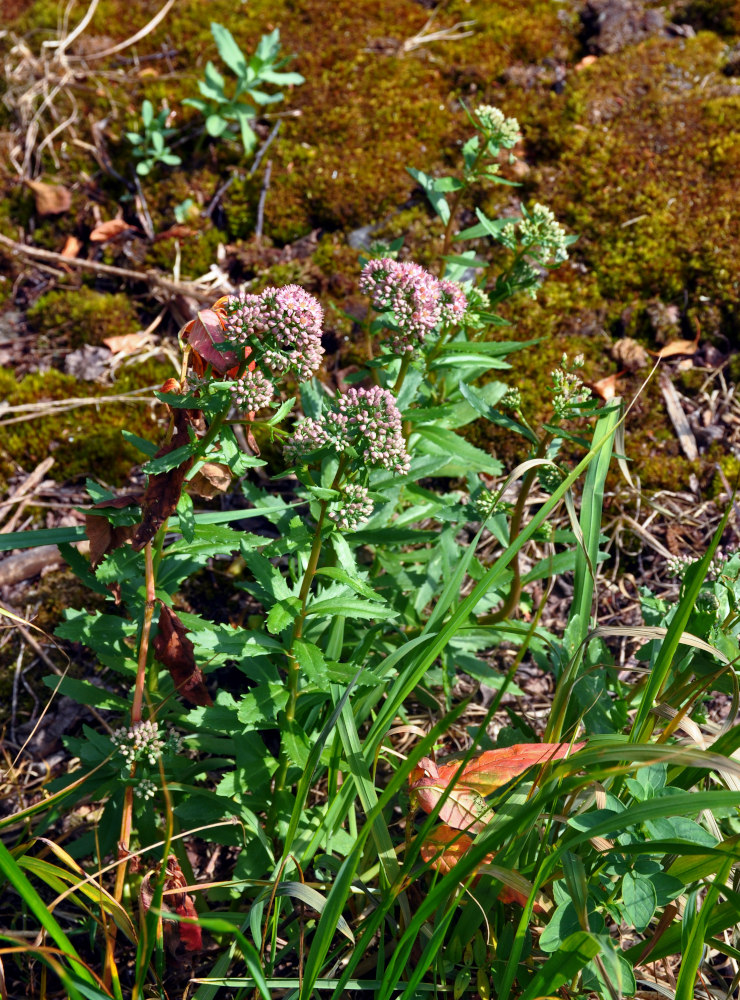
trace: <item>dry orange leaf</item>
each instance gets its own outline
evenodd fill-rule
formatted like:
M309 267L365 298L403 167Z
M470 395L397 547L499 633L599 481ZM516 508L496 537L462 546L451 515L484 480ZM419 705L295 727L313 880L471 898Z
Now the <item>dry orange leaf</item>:
M651 355L657 358L662 359L678 355L690 355L695 353L698 348L698 337L694 340L686 340L682 339L673 341L667 344L657 352L649 351Z
M625 373L620 371L619 373L608 376L594 383L586 383L591 390L600 398L604 401L607 402L614 398L617 394L618 379Z
M132 354L148 341L148 335L143 331L139 331L130 334L120 335L103 338L102 343L110 349L115 354Z
M39 215L47 215L60 214L67 211L71 205L71 195L67 188L60 185L53 185L40 181L26 180L26 184L34 192L36 210Z
M69 235L66 240L60 255L72 258L77 257L83 245L81 241L72 235Z
M420 855L422 860L444 875L453 869L474 844L472 838L465 833L445 825L440 825L431 831L420 846ZM504 884L497 897L504 903L516 903L524 907L528 900L528 893L515 887L514 885ZM477 870L494 863L495 853L489 853L478 864ZM522 878L516 873L499 872L503 878L508 874L512 882L523 882ZM544 901L537 900L534 905L535 912L544 912Z
M447 787L454 782L454 787L439 811L440 819L457 829L464 829L474 833L483 829L490 810L484 796L536 765L560 759L582 747L583 743L572 745L566 743L544 744L520 744L484 752L461 769L459 761L438 764L429 758L422 758L409 777L409 785L414 799L424 811L431 813Z
M136 227L128 223L121 219L116 218L97 224L90 234L89 238L91 242L105 242L113 239L128 230L136 230Z

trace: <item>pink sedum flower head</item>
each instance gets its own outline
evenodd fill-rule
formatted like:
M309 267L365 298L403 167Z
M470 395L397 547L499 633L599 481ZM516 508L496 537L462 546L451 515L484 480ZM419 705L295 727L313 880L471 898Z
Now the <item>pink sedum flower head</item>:
M441 283L431 274L419 265L411 262L399 263L387 257L369 261L363 269L360 281L360 291L370 296L373 305L378 311L392 312L398 331L391 331L389 346L396 353L409 352L420 346L427 336L436 329L443 317L443 293Z
M251 344L258 365L267 366L277 375L293 371L300 382L308 380L319 368L324 352L321 343L323 312L318 300L299 286L293 284L278 288L268 287L258 295L244 294L227 299L225 327L228 339L239 344Z
M464 289L458 283L451 280L446 279L439 282L441 303L440 309L443 325L448 326L456 325L462 322L468 305L467 297Z
M410 461L401 429L401 416L391 391L375 386L370 388L352 388L337 399L331 411L317 420L309 418L299 422L292 437L285 444L285 455L291 463L302 462L312 451L329 444L340 454L353 448L359 457L360 469L368 466L386 469L400 475L408 471Z
M272 384L259 369L249 370L240 378L234 381L230 387L234 403L238 407L249 412L256 412L271 404L274 393L274 389Z

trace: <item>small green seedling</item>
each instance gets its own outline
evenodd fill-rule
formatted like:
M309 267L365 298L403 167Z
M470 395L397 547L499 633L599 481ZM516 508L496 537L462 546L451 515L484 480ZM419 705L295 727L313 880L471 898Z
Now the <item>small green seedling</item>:
M167 144L167 139L174 134L175 130L165 126L170 113L169 109L165 107L155 116L152 103L148 100L144 100L141 109L141 117L143 128L142 132L127 132L126 137L134 147L134 156L141 161L136 166L137 173L141 176L146 176L157 163L163 163L170 166L177 166L182 162L179 156L172 153Z
M262 37L254 54L248 61L229 30L220 24L212 23L211 28L221 59L236 77L236 88L230 97L225 92L226 81L211 61L206 64L205 80L197 82L202 98L188 98L182 103L197 108L205 117L206 132L215 139L225 133L234 121L238 124L245 153L250 154L256 146L257 138L251 126L257 107L279 102L284 96L282 92L269 93L262 89L266 84L281 87L305 83L304 77L294 72L279 72L290 57L277 58L280 48L279 28Z

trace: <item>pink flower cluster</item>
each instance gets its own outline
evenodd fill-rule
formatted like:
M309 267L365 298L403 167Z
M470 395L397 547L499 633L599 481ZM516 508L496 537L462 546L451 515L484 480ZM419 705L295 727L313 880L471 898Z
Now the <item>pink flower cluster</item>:
M389 258L369 260L363 269L360 280L360 290L371 298L373 306L379 311L391 313L397 328L390 333L389 346L396 353L409 352L420 346L427 336L438 327L460 322L467 306L465 291L456 283L448 280L440 281L419 265L411 262L397 262Z
M237 344L249 344L259 365L267 365L276 375L292 370L301 382L309 379L319 368L324 351L321 345L321 334L323 312L318 300L299 286L293 284L278 288L268 287L258 295L248 293L228 297L225 304L226 319L224 324L227 340Z
M257 368L246 371L242 377L234 381L229 388L233 398L234 404L240 408L249 412L257 412L270 404L273 398L274 392L273 383Z
M383 468L401 475L408 471L410 461L401 429L401 415L390 390L374 386L370 388L352 388L337 399L331 411L318 419L307 418L299 422L291 438L286 442L285 453L287 460L293 463L303 461L310 452L329 444L340 454L352 449L357 453L360 469L370 466Z

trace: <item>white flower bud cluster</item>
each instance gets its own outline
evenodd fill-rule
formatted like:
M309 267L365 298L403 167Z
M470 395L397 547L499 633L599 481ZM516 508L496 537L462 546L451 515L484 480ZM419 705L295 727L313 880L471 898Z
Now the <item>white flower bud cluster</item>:
M522 400L520 390L516 387L509 387L501 399L499 405L502 408L511 410L515 412L521 411Z
M563 418L569 415L570 411L577 409L590 398L590 393L579 376L573 372L559 368L552 371L551 375L553 380L553 408L556 416Z
M374 503L369 497L367 488L357 483L346 483L341 490L341 499L334 502L328 512L329 518L334 521L339 529L345 531L355 530L368 520L374 509Z
M137 783L134 789L134 795L138 798L147 801L153 798L157 792L157 785L151 780L145 778L138 782Z
M117 747L119 752L129 765L138 760L145 759L152 765L156 764L166 745L166 741L162 736L159 725L151 720L136 723L129 727L121 727L112 734L111 740Z
M518 223L519 239L523 248L542 264L549 263L557 265L568 259L567 244L567 236L564 229L557 221L552 211L546 206L536 203L529 214L525 213L525 217Z
M521 130L516 118L507 118L499 108L489 105L481 105L476 108L474 113L487 139L496 145L510 150L521 138Z
M666 570L670 576L677 577L683 579L688 568L698 561L696 557L692 556L676 556L666 562ZM720 549L717 551L710 562L706 575L706 579L711 580L717 579L721 574L725 566L726 558Z

